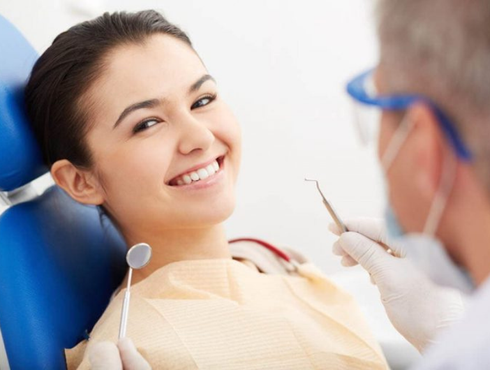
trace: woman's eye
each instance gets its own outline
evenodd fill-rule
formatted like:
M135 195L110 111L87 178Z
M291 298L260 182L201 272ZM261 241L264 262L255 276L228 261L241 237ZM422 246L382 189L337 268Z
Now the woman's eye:
M211 95L213 96L206 96L196 101L191 107L191 109L194 109L199 108L205 106L209 104L214 100L216 99L216 95Z
M136 133L147 129L159 123L160 121L156 119L150 119L143 121L138 124L133 128L133 132Z

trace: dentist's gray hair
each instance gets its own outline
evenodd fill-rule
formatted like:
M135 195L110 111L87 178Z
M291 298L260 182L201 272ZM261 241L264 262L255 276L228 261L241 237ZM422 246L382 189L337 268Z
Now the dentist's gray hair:
M490 193L490 0L378 0L376 12L378 31L380 43L380 68L384 83L390 93L417 93L426 95L434 101L452 118L464 140L474 154L477 173Z

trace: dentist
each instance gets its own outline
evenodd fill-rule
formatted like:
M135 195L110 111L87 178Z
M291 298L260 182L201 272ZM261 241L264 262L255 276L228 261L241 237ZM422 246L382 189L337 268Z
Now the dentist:
M331 230L341 236L332 249L342 257L345 266L359 264L368 272L379 289L382 301L392 323L424 356L414 369L490 369L490 325L487 318L490 308L490 3L486 0L378 0L376 12L380 49L380 61L375 70L361 74L348 84L347 91L361 109L359 117L367 117L362 110L378 110L378 154L384 172L388 202L385 224L366 219L346 221L348 232L342 234L332 225ZM463 303L460 292L471 295L462 318ZM370 122L360 119L361 129L366 129Z

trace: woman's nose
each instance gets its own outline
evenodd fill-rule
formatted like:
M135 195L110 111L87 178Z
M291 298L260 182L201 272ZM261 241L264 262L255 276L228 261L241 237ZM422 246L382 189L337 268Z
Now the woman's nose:
M181 154L188 154L194 151L205 151L209 149L216 138L212 132L204 122L197 119L190 114L180 125L181 135L178 149Z

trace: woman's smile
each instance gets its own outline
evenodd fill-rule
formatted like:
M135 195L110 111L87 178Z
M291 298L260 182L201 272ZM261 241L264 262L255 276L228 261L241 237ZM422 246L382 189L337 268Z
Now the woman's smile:
M184 171L180 174L172 178L168 183L171 186L182 186L189 185L196 182L204 180L211 177L217 173L220 169L220 165L223 161L224 156L220 156L194 166Z
M190 168L179 175L170 180L169 185L178 189L191 190L195 190L208 188L221 182L221 180L224 176L224 170L225 156L221 156Z

